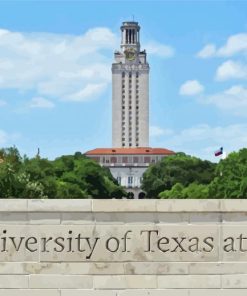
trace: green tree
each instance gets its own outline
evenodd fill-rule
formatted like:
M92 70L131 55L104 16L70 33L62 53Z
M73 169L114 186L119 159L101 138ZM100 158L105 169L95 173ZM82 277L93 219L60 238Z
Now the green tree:
M214 180L211 183L209 187L209 195L213 198L247 198L247 149L245 148L237 152L230 153L226 159L220 161L217 166Z
M21 157L17 149L15 148L0 149L0 198L119 198L127 194L110 173L109 169L102 167L94 161L77 152L73 155L68 155L59 157L53 161L38 157L33 158Z
M177 153L176 155L165 157L159 162L150 166L144 174L143 177L142 189L147 192L147 198L158 198L159 193L167 190L171 190L173 186L177 183L181 184L185 187L192 183L205 184L209 184L214 176L214 172L216 164L209 162L211 161L204 160L181 153Z

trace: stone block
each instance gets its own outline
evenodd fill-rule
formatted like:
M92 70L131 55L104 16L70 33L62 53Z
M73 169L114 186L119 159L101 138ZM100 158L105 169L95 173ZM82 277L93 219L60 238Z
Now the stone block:
M28 200L28 211L31 212L91 212L92 210L92 200L90 199L72 199L74 200L66 199L34 199L32 200Z
M67 224L71 225L76 224L80 225L89 224L94 224L95 222L94 216L93 213L89 212L79 212L81 213L75 212L70 212L66 213L62 212L61 215L61 224Z
M243 289L194 289L189 291L189 296L199 296L197 295L204 296L246 296L247 294L247 290Z
M29 278L29 288L34 289L90 289L92 288L93 280L92 276L80 275L30 275Z
M28 288L28 276L26 275L0 275L0 289L15 289Z
M93 212L145 212L155 212L156 210L156 200L122 200L108 199L102 200L98 199L100 200L92 200L92 208Z
M187 199L183 200L170 199L166 200L157 200L157 211L160 212L218 212L220 209L220 201L218 200L211 199L203 200Z
M52 213L48 212L49 213L41 212L31 212L29 213L28 214L29 224L42 225L57 225L61 223L60 213L55 213L57 212Z
M165 274L188 274L189 267L189 263L167 262L126 262L128 263L124 263L125 270L125 274L131 274L135 275L140 274L148 274L152 275Z
M93 280L94 284L93 285L95 289L148 289L153 289L157 288L156 276L148 275L115 275L117 276L112 275L106 276L107 275L103 276L94 276Z
M234 275L233 274L229 275L222 275L222 288L227 289L247 289L247 274L238 274Z
M158 288L164 288L183 289L196 288L201 289L206 288L210 289L215 288L221 288L221 282L220 275L158 275L157 278Z
M0 296L61 296L60 293L60 291L55 289L50 290L48 289L0 289Z
M156 214L158 222L156 223L165 224L189 224L189 213L180 213L172 212L174 213L163 212L160 212L156 213Z
M229 212L227 213L222 213L222 223L225 224L238 224L236 225L243 224L247 224L247 213L245 212L238 213L234 212L234 213Z
M0 199L0 212L27 212L28 204L28 200L26 199Z
M25 271L25 263L21 262L0 262L0 275L5 274L5 275L18 274L27 274L29 273Z
M222 216L221 218L221 213L214 213L210 212L212 213L190 213L190 223L195 224L219 224L221 222Z
M221 205L221 211L224 212L247 212L247 200L245 199L223 199L220 201Z
M0 210L0 224L18 224L16 225L24 224L28 224L29 222L28 218L28 214L25 212L1 212Z
M75 290L67 289L65 290L61 290L61 296L117 296L117 291L109 290L85 290L77 289Z

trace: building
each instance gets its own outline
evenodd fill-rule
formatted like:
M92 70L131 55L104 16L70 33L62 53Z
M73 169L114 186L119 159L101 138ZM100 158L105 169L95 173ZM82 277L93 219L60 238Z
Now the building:
M142 177L148 166L151 164L157 163L159 161L165 156L174 154L174 152L163 148L143 148L139 147L137 148L97 148L86 153L87 156L96 161L101 165L109 168L113 176L118 182L121 186L125 187L127 192L132 193L133 197L138 198L143 198L146 194L139 188L141 187Z
M146 52L140 50L140 27L137 22L124 22L121 28L122 35L121 42L121 51L116 51L114 55L115 57L115 61L112 65L112 143L113 147L149 147L149 65L146 59Z
M158 162L164 157L175 153L170 150L162 148L153 148L149 147L149 64L148 64L145 50L141 51L140 42L140 27L137 22L123 22L121 29L122 36L121 41L120 50L115 52L114 56L115 60L112 66L112 148L97 148L86 152L85 155L95 160L101 165L109 168L112 174L133 198L142 198L146 195L141 189L142 176L149 165Z

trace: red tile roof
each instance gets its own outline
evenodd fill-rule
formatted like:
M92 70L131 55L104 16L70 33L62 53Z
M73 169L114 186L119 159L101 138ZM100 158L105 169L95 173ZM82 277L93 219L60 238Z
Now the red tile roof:
M135 148L97 148L86 152L85 155L117 155L115 154L122 155L126 154L129 155L148 155L146 154L155 155L172 155L176 153L172 151L164 148L160 148L142 147L137 147Z

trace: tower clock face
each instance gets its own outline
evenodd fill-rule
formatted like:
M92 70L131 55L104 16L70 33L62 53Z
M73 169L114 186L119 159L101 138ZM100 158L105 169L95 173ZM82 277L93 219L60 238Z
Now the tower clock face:
M136 50L133 48L127 48L124 52L127 60L131 61L135 60L136 56Z

